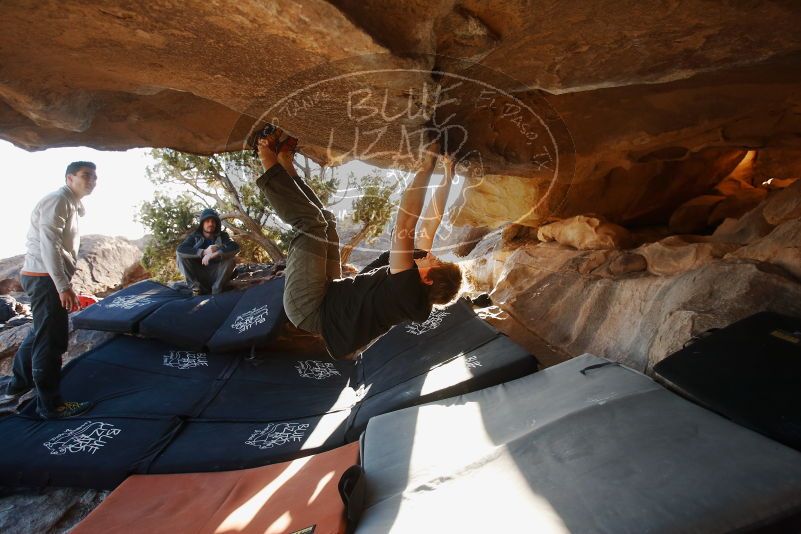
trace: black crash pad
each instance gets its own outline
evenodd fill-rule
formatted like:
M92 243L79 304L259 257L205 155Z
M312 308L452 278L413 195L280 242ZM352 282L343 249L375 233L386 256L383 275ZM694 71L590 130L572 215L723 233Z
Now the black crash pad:
M131 473L142 472L153 458L163 447L180 424L174 418L156 419L83 417L51 421L44 421L17 415L3 419L1 423L3 438L0 442L0 486L38 486L52 485L68 487L84 487L102 489L113 489Z
M355 440L364 429L371 417L427 402L463 394L494 385L535 372L538 367L537 360L524 349L505 336L499 335L487 343L467 352L458 352L447 359L432 360L429 353L410 354L408 358L398 358L382 369L383 375L374 377L374 382L364 382L365 398L357 407L355 418L348 432L348 437ZM428 367L420 366L423 361Z
M162 284L150 280L146 280L134 284L111 295L79 312L72 317L74 328L116 332L121 333L136 333L140 321L160 307L168 302L187 298L183 294Z
M283 303L284 277L279 277L264 283L254 286L248 289L216 330L208 342L208 348L212 351L227 351L247 348L264 345L268 341L278 325L286 318L283 309Z
M797 449L801 450L801 325L801 319L765 312L749 317L694 341L683 349L669 356L654 367L654 373L660 380L689 398L741 424Z
M0 440L0 456L21 466L31 466L31 473L15 477L22 483L41 480L45 469L48 484L105 488L131 471L132 462L148 452L148 462L135 462L137 473L195 472L245 468L279 462L339 446L356 439L370 417L420 403L486 387L536 371L536 359L475 316L471 309L462 302L446 310L437 324L416 333L399 331L386 341L382 339L356 361L336 361L309 354L286 354L247 350L224 353L183 349L162 341L121 335L69 363L63 371L63 389L67 398L93 401L93 407L81 420L119 420L143 421L141 426L152 430L125 433L140 438L129 457L116 457L116 474L108 467L93 479L91 457L78 456L73 463L86 471L78 480L70 469L62 469L61 464L40 461L49 451L35 446L12 449ZM0 419L0 433L35 433L53 423L36 420L32 403L23 408L24 416ZM175 424L158 426L147 423L170 419ZM163 428L161 435L152 428Z
M497 330L476 316L469 301L462 297L445 309L434 308L428 319L421 323L408 322L397 325L392 328L365 351L360 358L364 380L368 382L375 382L385 375L383 368L396 360L406 360L407 365L412 364L415 368L409 368L407 372L411 375L417 374L420 369L424 369L432 362L459 351L466 352L487 342L498 335ZM419 360L424 354L427 361Z
M66 366L65 372L73 373L73 366L79 366L81 361L96 361L114 365L120 367L119 373L125 373L127 368L181 378L212 379L221 378L238 360L238 355L208 353L204 351L192 351L183 349L159 340L138 338L129 336L118 336L86 353Z
M242 422L218 421L195 421L188 423L150 467L148 473L186 473L241 469L285 461L327 450L344 445L349 410L312 417Z
M217 295L192 297L151 280L140 282L113 294L77 314L73 319L76 328L111 331L121 333L137 333L143 336L162 340L182 349L222 352L257 348L268 343L274 331L285 319L282 302L283 298L284 278L280 277L241 291L225 292Z
M183 348L192 349L203 349L214 333L228 316L244 294L244 291L230 291L215 295L205 295L168 302L143 319L139 327L139 333L144 336L168 341Z

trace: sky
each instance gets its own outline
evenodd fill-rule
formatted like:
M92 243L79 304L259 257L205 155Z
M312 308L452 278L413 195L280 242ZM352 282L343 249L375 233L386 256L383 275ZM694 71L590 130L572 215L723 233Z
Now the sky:
M92 194L82 199L87 213L79 222L81 235L100 234L137 239L145 234L145 228L134 220L140 204L152 197L155 188L145 177L145 170L150 161L147 149L136 149L125 151L101 151L84 147L54 148L37 152L28 152L0 139L0 157L3 189L7 200L3 203L7 221L11 222L10 231L0 243L0 259L25 253L25 241L32 209L44 195L61 187L64 183L66 165L75 160L88 160L96 163L98 179L96 188Z
M0 259L25 253L25 240L29 225L30 213L38 201L46 194L63 186L66 166L72 161L81 160L94 161L97 166L98 181L94 193L82 199L87 213L79 221L81 235L100 234L139 240L147 231L136 219L141 203L152 198L155 188L146 177L146 167L153 163L148 154L150 149L134 149L126 151L101 151L85 147L53 148L36 152L29 152L19 148L8 142L0 140L0 166L6 199L4 210L11 225L10 231L0 242ZM355 161L341 166L338 170L340 178L353 171L357 176L376 168L361 162ZM438 184L439 174L431 181ZM343 201L338 207L345 206Z

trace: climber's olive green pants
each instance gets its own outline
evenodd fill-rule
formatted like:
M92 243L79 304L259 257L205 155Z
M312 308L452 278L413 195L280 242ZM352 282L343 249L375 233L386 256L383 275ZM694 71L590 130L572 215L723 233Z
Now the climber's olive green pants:
M276 214L286 223L291 225L297 233L291 242L285 272L285 287L283 301L286 314L294 326L310 332L320 334L322 330L321 307L329 281L341 277L341 268L339 252L339 238L334 214L324 208L320 200L309 186L298 177L291 177L280 164L275 164L257 180L257 184L264 193Z

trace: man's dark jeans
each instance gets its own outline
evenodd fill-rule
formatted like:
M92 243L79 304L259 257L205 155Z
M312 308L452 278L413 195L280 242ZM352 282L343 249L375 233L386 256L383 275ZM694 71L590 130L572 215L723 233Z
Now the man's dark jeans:
M62 362L61 357L68 347L68 313L61 304L58 292L50 276L31 276L21 275L21 282L26 294L30 297L33 322L31 330L18 349L13 362L13 379L8 386L8 392L21 391L35 387L37 395L37 409L39 413L50 413L63 403L59 389Z
M200 258L188 258L177 255L176 258L177 265L179 270L185 278L188 286L201 293L206 294L210 293L215 294L221 293L225 288L227 283L232 279L232 275L235 267L235 258L232 256L228 258L220 258L213 260L207 265L203 265Z

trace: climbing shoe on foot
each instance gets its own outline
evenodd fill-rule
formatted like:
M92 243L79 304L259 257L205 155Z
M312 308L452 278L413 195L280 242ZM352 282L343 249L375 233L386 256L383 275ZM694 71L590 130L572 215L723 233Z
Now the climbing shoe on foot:
M56 409L46 413L39 412L40 416L45 419L57 419L73 417L80 415L88 411L91 407L91 402L66 402Z

